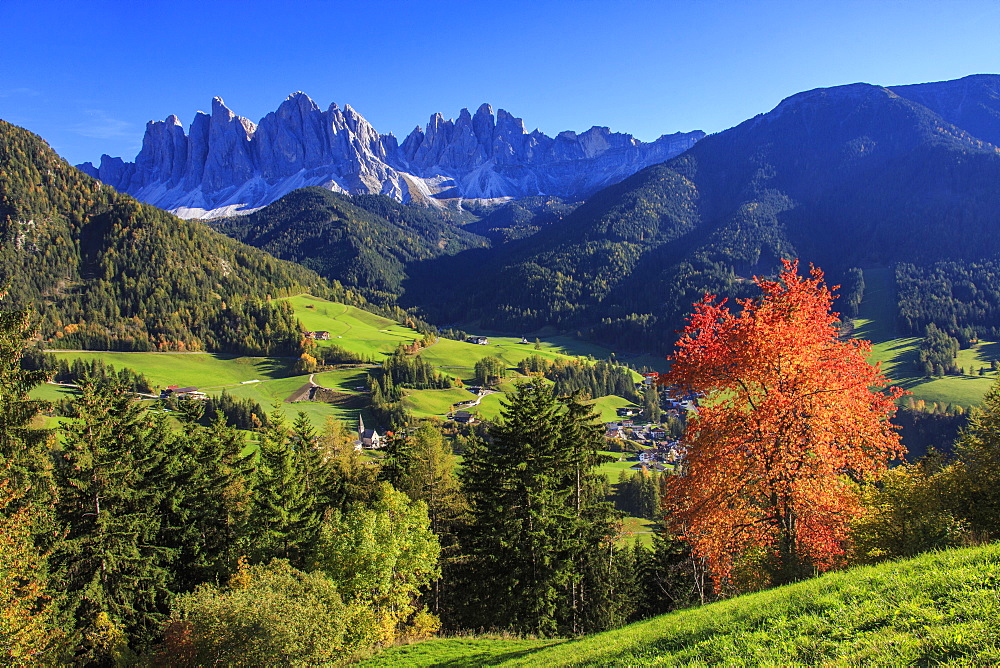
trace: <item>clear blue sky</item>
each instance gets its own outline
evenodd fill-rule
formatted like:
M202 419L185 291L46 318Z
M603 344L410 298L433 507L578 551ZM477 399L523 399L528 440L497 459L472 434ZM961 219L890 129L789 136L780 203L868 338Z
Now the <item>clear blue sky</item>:
M209 110L212 96L221 96L232 110L256 122L294 90L304 90L324 109L330 102L349 103L381 132L403 136L437 110L450 118L485 101L523 118L527 127L551 134L603 125L648 141L664 133L697 129L716 132L772 108L783 98L802 90L861 81L886 85L953 79L975 73L1000 73L1000 3L993 1L723 1L509 0L497 2L297 0L293 2L153 0L0 0L0 117L38 133L72 163L97 159L103 152L131 159L140 147L145 122L175 113L187 127L196 110Z

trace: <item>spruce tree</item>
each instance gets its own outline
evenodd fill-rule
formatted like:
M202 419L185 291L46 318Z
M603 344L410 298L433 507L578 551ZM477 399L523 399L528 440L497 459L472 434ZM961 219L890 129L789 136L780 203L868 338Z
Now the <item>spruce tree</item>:
M248 504L253 471L243 452L246 440L242 433L226 424L221 414L205 428L193 421L183 425L183 436L174 439L175 447L171 449L177 493L170 496L163 511L163 544L177 550L173 589L179 592L191 591L199 583L219 581L236 567L238 556L247 553L252 529L248 524Z
M21 365L22 354L33 329L28 311L16 311L0 311L0 461L8 465L7 475L12 477L17 487L33 490L31 497L40 494L47 496L50 488L49 467L46 443L51 434L46 430L32 428L31 421L48 406L46 402L29 399L28 391L46 380L46 372L42 370L24 370Z
M488 440L474 443L466 453L462 477L472 520L464 547L469 558L468 621L477 626L503 628L542 635L585 632L608 622L593 611L604 602L600 580L608 575L597 566L597 559L608 557L607 548L615 532L615 515L604 498L608 489L592 473L601 460L595 450L600 442L600 427L592 423L589 409L573 397L561 402L539 378L509 396L496 423L490 427Z
M260 532L254 555L256 561L265 561L274 557L287 559L295 566L301 565L306 551L315 539L319 528L321 507L318 502L315 486L310 485L309 458L301 441L287 426L280 412L277 408L269 417L269 425L260 434L260 460L254 502L253 518Z
M86 384L73 406L72 419L64 428L63 447L56 473L59 486L58 515L68 533L56 556L81 638L81 658L87 661L110 661L145 649L158 633L171 593L169 589L174 551L161 544L162 510L166 499L178 493L169 474L169 462L166 457L173 436L161 416L151 414L119 386Z
M22 352L31 333L29 313L22 311L2 311L0 315L0 664L18 665L58 663L65 639L63 634L54 627L59 600L57 592L50 591L48 565L45 557L59 533L51 512L54 491L47 445L50 434L46 430L29 428L33 419L46 404L28 399L28 391L44 380L46 371L21 369Z
M597 452L603 445L603 426L598 421L592 407L581 402L576 394L562 400L566 410L561 416L560 447L568 456L566 463L567 482L572 488L573 522L567 534L567 551L571 563L566 610L560 616L561 631L575 635L618 626L625 622L627 615L617 589L620 585L612 547L620 517L609 501L610 489L605 476L595 472L596 467L611 459Z

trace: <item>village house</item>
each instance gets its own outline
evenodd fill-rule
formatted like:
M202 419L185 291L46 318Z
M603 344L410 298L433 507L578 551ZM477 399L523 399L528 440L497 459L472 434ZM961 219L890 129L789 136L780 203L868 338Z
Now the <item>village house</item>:
M640 462L631 466L630 469L635 470L643 470L641 469L651 470L663 473L668 471L667 467L661 463L653 461L647 462Z
M207 399L207 395L203 392L198 391L198 387L185 387L181 388L176 385L171 385L161 390L159 397L162 399L169 397L179 398L184 397L198 399Z
M470 336L466 338L466 342L479 345L489 345L489 339L484 336Z
M474 414L468 411L460 410L452 413L451 419L462 424L475 424L477 420Z

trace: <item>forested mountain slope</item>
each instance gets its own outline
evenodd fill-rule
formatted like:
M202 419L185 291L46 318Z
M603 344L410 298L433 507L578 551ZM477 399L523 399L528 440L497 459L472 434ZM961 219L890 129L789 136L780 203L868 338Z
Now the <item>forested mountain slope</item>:
M926 107L939 115L950 123L962 128L978 138L1000 147L1000 76L989 74L978 74L951 81L895 86L889 88L892 92Z
M39 312L41 336L55 347L85 347L130 350L206 350L261 354L297 354L301 338L290 308L266 299L306 291L346 301L360 301L359 297L329 284L314 272L280 260L209 229L204 223L187 221L118 193L65 163L39 136L0 120L0 284L8 285L8 306L29 306Z
M850 267L910 262L924 264L944 259L977 260L1000 253L1000 155L996 146L951 123L931 109L879 86L856 84L801 93L786 99L772 111L701 141L680 157L645 170L596 194L573 212L526 240L475 262L470 291L447 302L421 298L441 289L443 272L424 266L405 296L437 321L470 320L502 328L529 329L546 325L590 331L600 339L633 348L664 347L693 300L708 292L740 296L749 275L772 272L781 256L796 256L825 268L837 283ZM968 86L960 81L934 84L940 88Z
M449 221L445 213L424 207L406 206L383 195L345 195L316 186L293 191L276 202L251 214L222 220L218 224L219 230L241 241L262 249L280 258L300 263L326 277L362 291L366 296L383 302L392 302L399 293L406 264L485 245L486 239L466 231Z

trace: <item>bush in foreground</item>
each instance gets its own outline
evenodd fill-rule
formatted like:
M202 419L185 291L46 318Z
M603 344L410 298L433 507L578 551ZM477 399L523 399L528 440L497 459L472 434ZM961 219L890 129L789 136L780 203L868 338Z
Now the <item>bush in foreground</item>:
M194 592L177 598L167 627L158 665L183 666L226 665L245 666L313 665L336 660L348 647L344 638L352 615L351 607L343 603L334 582L320 572L306 573L296 570L283 560L276 560L267 565L247 565L243 562L226 586L203 585Z

